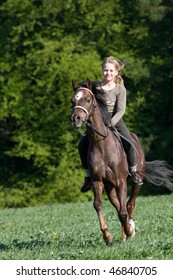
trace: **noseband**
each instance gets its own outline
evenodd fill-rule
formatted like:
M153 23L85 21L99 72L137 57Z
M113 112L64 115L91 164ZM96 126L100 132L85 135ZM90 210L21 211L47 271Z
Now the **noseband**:
M76 106L73 108L73 112L75 109L82 109L86 114L88 118L89 115L92 111L92 106L89 112L88 111L87 109L82 106ZM93 100L94 95L91 90L90 90L87 88L81 87L77 89L77 91L84 90L88 91L91 95Z

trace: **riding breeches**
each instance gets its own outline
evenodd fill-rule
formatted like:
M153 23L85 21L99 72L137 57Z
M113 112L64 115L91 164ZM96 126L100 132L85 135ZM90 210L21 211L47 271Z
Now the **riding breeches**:
M120 134L122 142L127 158L127 159L129 166L135 166L137 162L136 153L136 151L134 147L134 143L130 133L125 124L122 118L115 126L116 129ZM82 165L84 169L88 169L87 158L87 157L89 142L87 135L83 135L85 136L82 136L79 142L78 147L80 157Z
M136 151L134 146L134 142L131 135L124 122L123 119L119 119L121 120L115 125L115 127L120 134L120 135L123 145L127 158L127 159L129 166L135 166L137 163L137 158ZM122 138L121 136L122 134Z

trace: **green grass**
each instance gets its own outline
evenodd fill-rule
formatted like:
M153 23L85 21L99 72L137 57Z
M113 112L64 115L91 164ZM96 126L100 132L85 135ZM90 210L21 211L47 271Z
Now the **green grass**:
M134 241L121 242L121 230L119 221L116 213L111 204L107 201L103 202L104 215L108 225L114 237L115 243L111 246L105 245L99 227L97 215L93 207L91 202L48 205L44 206L19 209L6 209L0 211L0 259L10 260L33 260L37 259L48 260L67 260L86 259L95 260L100 259L111 260L125 259L129 260L134 259L145 260L155 259L160 260L173 259L173 195L162 195L158 196L138 197L134 217L136 224L136 237Z

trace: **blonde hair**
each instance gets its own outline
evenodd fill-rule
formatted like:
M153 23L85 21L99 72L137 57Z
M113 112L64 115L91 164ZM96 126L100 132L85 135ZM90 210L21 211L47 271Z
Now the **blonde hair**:
M121 61L112 56L108 56L110 57L106 57L102 65L102 70L103 68L106 63L110 63L114 65L115 69L118 71L118 75L116 76L114 81L117 83L122 84L124 84L123 78L121 77L120 72L124 67L126 65Z

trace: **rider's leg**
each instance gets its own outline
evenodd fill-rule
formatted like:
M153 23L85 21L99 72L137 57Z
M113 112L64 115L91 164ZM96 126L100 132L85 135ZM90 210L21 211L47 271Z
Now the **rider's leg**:
M136 185L143 185L143 181L142 180L138 174L137 169L137 156L135 148L134 148L132 144L126 153L127 154L127 158L129 165L129 170L132 182Z
M125 137L125 139L123 137L122 140L123 146L127 156L128 166L129 164L129 170L131 177L132 182L136 185L141 185L143 184L142 180L138 174L137 171L137 156L135 148L133 145L133 143L134 143L130 133L123 121L122 118L116 125L116 129L117 129L119 133ZM126 138L128 140L125 140ZM132 144L130 144L131 142Z
M87 157L89 142L87 135L83 135L85 136L82 136L78 145L78 149L82 165L84 169L85 173L86 174L84 183L81 189L81 192L88 192L86 191L90 190L91 186L91 179L88 167L87 161Z

